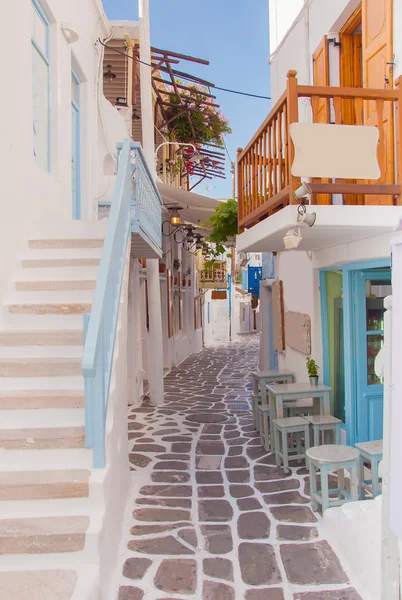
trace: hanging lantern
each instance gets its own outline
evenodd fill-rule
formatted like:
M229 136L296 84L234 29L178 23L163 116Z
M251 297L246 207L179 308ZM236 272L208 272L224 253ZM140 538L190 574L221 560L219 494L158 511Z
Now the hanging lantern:
M109 83L112 83L116 77L116 73L115 75L111 70L112 66L111 65L107 65L107 69L109 69L103 75L105 81Z

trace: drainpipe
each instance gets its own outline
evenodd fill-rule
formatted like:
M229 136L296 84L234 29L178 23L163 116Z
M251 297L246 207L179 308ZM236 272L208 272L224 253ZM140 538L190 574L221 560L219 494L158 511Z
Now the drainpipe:
M151 404L156 406L163 404L164 398L163 365L163 342L159 269L159 261L155 259L147 260L148 306L149 312L148 374L150 397ZM156 172L154 154L154 123L151 67L147 66L151 63L149 10L149 0L139 0L139 8L140 56L141 60L140 67L142 127L143 143L143 149L154 180L156 181Z

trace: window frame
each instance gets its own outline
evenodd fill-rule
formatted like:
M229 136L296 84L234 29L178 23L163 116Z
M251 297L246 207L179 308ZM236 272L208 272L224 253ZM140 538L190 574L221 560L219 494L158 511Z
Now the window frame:
M38 163L35 151L35 137L36 135L34 127L34 113L32 121L33 133L33 155L36 163L50 173L51 169L51 113L50 90L50 33L49 31L50 23L43 10L36 0L31 0L31 6L45 27L45 48L43 49L39 44L31 31L31 45L34 48L46 65L47 69L47 140L47 156L46 167ZM33 96L33 86L32 88L32 98Z

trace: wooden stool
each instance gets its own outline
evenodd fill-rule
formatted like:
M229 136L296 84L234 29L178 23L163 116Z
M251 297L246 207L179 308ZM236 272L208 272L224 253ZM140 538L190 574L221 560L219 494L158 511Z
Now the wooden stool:
M285 473L289 473L289 454L296 452L296 454L292 454L291 459L295 459L299 460L306 457L306 451L309 447L309 424L303 417L289 417L272 420L273 431L275 438L275 443L276 465L280 466L282 459ZM296 434L296 449L288 447L288 434ZM301 443L301 435L304 434L304 449ZM280 444L280 438L282 441L282 451Z
M379 472L379 463L382 459L383 455L383 443L382 439L377 441L373 441L357 443L355 445L360 454L360 499L364 501L365 497L364 490L368 490L375 499L381 492ZM364 460L371 462L371 480L364 480Z
M340 444L340 436L341 420L331 415L313 415L304 417L311 424L313 433L313 446L321 446L321 436L324 445L325 443L325 432L329 430L332 434L332 444Z
M257 409L260 404L261 406L261 395L259 394L253 394L252 397L252 407L253 419L253 423L256 429L259 430L258 421L259 417L259 413Z
M259 416L259 422L258 420L259 427L261 444L267 452L270 450L270 437L271 433L270 420L270 409L269 405L259 405L257 409Z
M301 399L285 401L283 405L284 407L284 413L291 417L308 415L309 414L313 414L314 406L313 399L303 398Z
M328 508L341 505L347 502L358 500L358 475L359 451L355 448L339 445L324 445L322 446L314 447L307 450L307 454L310 476L310 492L313 512L318 510L318 503L322 505L322 514ZM338 481L338 488L330 491L337 495L338 499L331 499L329 495L328 475L332 471L337 471ZM350 476L351 494L346 491L344 483L344 469L349 470ZM316 478L318 469L320 470L321 482L321 492L317 492L317 482Z

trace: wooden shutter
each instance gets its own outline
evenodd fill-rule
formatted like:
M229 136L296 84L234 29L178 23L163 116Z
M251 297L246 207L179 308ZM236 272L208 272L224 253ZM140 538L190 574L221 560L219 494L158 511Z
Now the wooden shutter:
M327 36L325 36L317 48L313 55L313 69L314 85L318 87L321 86L329 86L329 66L328 45ZM313 99L312 109L313 119L313 123L330 123L330 109L329 100L324 98L317 100ZM317 204L331 204L331 194L318 194L316 197ZM329 183L330 179L323 179L323 183Z
M362 16L363 86L367 88L392 89L393 85L392 64L386 64L393 62L392 33L392 0L362 0ZM394 143L392 102L370 101L364 103L364 124L378 126L380 134L378 157L382 173L381 183L394 183ZM392 199L388 196L366 197L366 203L375 204L392 204Z

